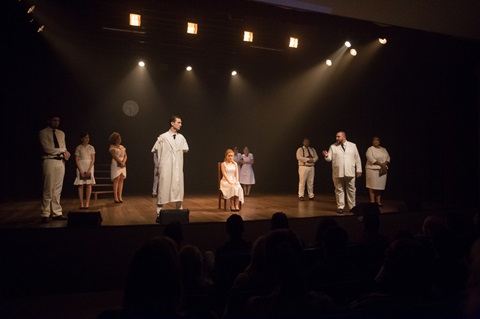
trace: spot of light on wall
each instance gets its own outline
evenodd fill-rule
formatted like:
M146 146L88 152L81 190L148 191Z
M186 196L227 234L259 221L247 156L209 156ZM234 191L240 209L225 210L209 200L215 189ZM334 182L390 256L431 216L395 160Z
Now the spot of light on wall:
M32 13L35 9L35 5L33 5L30 7L29 8L27 11L28 14Z
M141 25L141 16L140 14L130 13L129 18L129 22L130 26L135 26L140 27Z
M196 35L198 31L198 24L196 23L191 22L187 22L187 33L190 34L194 34Z
M293 48L297 48L298 46L298 38L292 37L290 37L289 47Z
M237 74L237 70L236 72L235 70L231 72L232 77L233 76L236 76Z
M385 38L379 38L378 40L380 44L385 45L387 43L387 39Z
M352 56L356 56L357 55L357 51L356 50L352 48L350 51L350 53Z
M43 32L44 31L44 27L46 26L42 25L37 29L37 33Z
M349 48L351 47L351 43L348 41L346 41L345 44L346 47Z
M253 42L253 32L249 31L244 31L244 35L243 40L245 42Z
M192 67L191 66L187 66L186 69L188 71L192 71Z
M326 63L327 66L332 66L333 62L331 61L333 60L327 59L325 63Z
M145 67L145 62L143 61L139 61L138 64L140 67Z

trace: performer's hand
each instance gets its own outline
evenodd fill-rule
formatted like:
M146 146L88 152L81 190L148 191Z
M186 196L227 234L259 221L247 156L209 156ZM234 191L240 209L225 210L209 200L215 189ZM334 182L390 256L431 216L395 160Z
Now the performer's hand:
M71 155L67 150L64 154L64 158L65 160L69 160L69 159Z
M356 175L357 178L360 178L362 176L362 172L357 172Z
M325 156L328 156L328 152L325 150L321 153Z

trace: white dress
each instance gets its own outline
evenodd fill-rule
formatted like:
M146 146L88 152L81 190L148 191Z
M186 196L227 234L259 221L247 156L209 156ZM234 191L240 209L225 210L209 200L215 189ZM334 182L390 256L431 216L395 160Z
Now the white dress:
M382 163L386 161L390 162L390 157L388 151L382 147L377 147L372 146L367 149L366 156L367 160L366 167L366 187L370 189L379 190L384 190L386 185L387 174L379 176L380 166L372 164L378 161Z
M244 195L243 190L241 186L238 181L233 185L228 183L228 181L232 182L236 181L236 165L232 163L227 163L225 162L221 164L226 166L225 167L226 176L223 176L220 182L220 190L222 191L224 198L228 199L232 197L237 196L242 204L244 201Z
M244 185L251 185L255 184L255 177L252 163L254 159L253 153L249 153L248 156L244 154L242 154L243 163L242 167L240 171L239 178L240 183Z
M93 146L89 144L86 147L81 144L77 146L75 151L75 155L79 160L79 164L84 172L88 170L90 166L92 160L92 154L95 154L95 150ZM94 166L92 166L91 175L91 179L85 180L80 179L80 173L77 167L76 171L76 178L73 185L95 184L94 171Z
M121 174L123 174L125 180L127 176L126 167L120 167L114 158L112 156L111 167L111 179L112 181ZM122 145L118 148L112 145L109 150L114 150L117 157L122 161L125 156L126 152L126 148Z

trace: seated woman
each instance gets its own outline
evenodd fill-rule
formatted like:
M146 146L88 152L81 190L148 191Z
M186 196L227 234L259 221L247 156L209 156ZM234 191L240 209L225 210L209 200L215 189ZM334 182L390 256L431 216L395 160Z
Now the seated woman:
M239 202L244 203L244 195L243 190L239 182L238 166L234 159L234 153L232 149L227 149L224 161L221 165L222 174L222 178L220 182L220 189L222 192L225 199L230 199L231 211L239 211Z

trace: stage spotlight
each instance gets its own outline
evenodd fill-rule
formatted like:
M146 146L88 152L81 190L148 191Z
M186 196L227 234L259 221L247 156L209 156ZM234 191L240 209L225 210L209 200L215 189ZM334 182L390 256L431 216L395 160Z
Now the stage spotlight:
M140 27L141 25L141 15L139 14L130 13L129 17L129 22L130 26L135 26Z
M350 51L350 53L352 56L356 56L357 55L357 51L356 50L352 48Z
M244 31L244 35L243 40L245 42L253 42L253 32L249 31Z
M192 67L191 66L187 66L186 69L187 71L191 71L192 69Z
M290 37L289 47L293 48L297 48L298 46L298 38L292 37Z
M145 65L144 61L139 61L138 65L141 67L144 67Z
M190 34L197 34L198 30L198 24L196 23L191 22L187 22L187 33Z
M332 66L333 62L332 64L332 60L328 59L326 61L326 65L328 66Z
M237 70L236 72L235 70L231 72L232 77L233 76L237 75Z
M35 9L35 5L33 5L30 7L29 8L27 11L28 14L32 13Z
M380 38L378 39L379 43L381 43L383 45L387 43L387 39L385 38Z
M345 45L347 48L351 47L351 44L348 40L347 42L346 40Z

